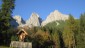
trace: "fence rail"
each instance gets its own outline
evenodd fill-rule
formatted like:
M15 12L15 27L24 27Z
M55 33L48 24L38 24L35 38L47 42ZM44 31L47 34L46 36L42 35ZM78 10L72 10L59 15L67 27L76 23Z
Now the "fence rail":
M15 41L11 41L10 46L11 47L22 48L32 48L32 43L30 42L25 42Z

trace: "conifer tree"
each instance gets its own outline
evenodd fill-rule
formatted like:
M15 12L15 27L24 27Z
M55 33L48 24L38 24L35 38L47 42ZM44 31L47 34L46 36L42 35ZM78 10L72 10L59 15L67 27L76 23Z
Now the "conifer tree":
M60 44L59 33L55 31L54 32L53 34L52 32L52 39L54 42L54 48L60 48Z
M8 37L8 30L10 28L10 20L11 20L11 16L13 16L11 15L12 11L14 8L15 4L14 4L15 0L2 0L1 10L0 10L0 34L3 37L0 39L1 42L3 41L6 42L6 40L9 39L7 38ZM4 38L2 39L2 38ZM2 41L1 41L2 40Z
M77 39L78 37L77 42L77 48L85 48L85 14L81 14L80 19L80 30L78 34L78 36Z
M63 33L62 36L63 34L63 38L65 45L65 47L70 48L74 48L75 46L75 38L74 34L75 24L75 20L72 15L69 15L69 18L66 22L66 27L65 25Z

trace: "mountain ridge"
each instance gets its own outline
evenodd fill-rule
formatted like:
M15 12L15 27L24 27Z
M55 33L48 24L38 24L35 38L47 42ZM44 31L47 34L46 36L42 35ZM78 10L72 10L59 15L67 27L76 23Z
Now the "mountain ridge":
M68 19L69 15L63 14L57 10L55 10L49 14L46 19L42 21L42 17L41 19L40 17L37 13L33 12L28 20L24 21L23 18L22 18L19 16L14 16L13 19L15 19L17 23L18 23L20 27L27 26L32 27L36 26L41 27L39 26L44 26L49 23L53 21L59 20L63 20L64 21ZM23 21L22 22L22 20L23 20ZM24 23L23 24L23 22L24 22Z

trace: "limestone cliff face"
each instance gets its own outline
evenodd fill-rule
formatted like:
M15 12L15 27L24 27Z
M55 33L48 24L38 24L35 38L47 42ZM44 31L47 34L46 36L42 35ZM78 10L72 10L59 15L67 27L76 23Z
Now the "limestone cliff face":
M26 25L30 27L39 26L40 26L42 21L38 14L36 13L32 13L32 14L29 19L29 20L26 21Z
M47 16L46 20L43 21L41 25L43 26L50 22L58 20L64 20L64 21L68 19L69 17L69 15L66 15L61 13L57 10L53 11L55 12L49 13L51 14Z
M10 23L12 27L17 28L19 25L13 17L11 17L11 19Z
M50 13L47 17L45 21L44 19L43 23L42 20L37 13L32 13L30 17L27 21L25 21L20 17L22 16L17 16L19 15L12 17L11 25L15 26L16 28L16 26L19 27L24 27L25 26L30 27L39 26L37 27L44 26L49 23L54 21L61 20L65 21L66 20L69 18L69 15L66 15L61 13L57 10L55 10L55 11Z
M13 27L17 27L21 26L25 24L25 21L20 17L22 16L15 16L10 18L12 19L10 22Z
M22 16L17 16L19 15L13 17L13 20L14 18L19 25L25 24L25 21L20 17Z

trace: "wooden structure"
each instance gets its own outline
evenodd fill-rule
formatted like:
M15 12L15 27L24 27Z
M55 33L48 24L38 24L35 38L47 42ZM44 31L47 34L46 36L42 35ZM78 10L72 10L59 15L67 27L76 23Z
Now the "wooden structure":
M17 33L19 37L19 41L24 41L25 37L29 34L23 29L22 29Z
M10 46L10 47L19 48L32 48L32 42L27 42L15 41L11 41Z

